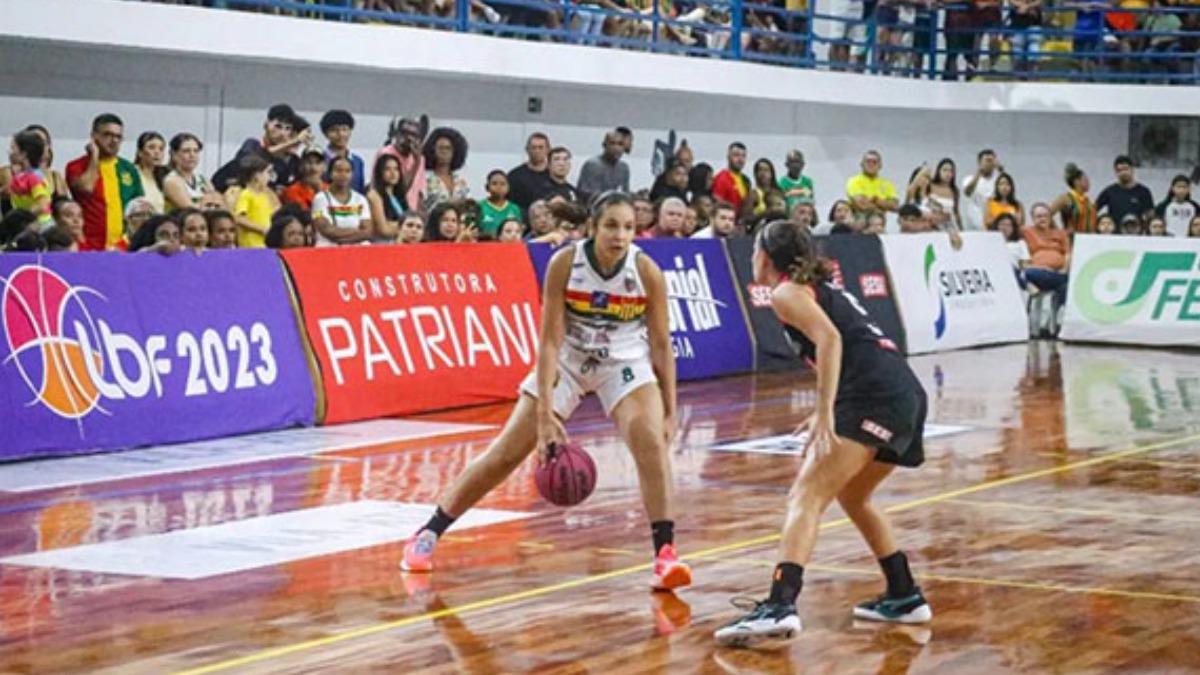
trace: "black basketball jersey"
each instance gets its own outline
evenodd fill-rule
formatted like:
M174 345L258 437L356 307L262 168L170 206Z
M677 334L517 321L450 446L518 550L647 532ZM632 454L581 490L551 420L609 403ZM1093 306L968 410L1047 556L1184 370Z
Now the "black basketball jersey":
M907 366L896 345L872 320L855 296L827 282L810 285L815 292L818 304L841 334L843 351L838 398L853 395L869 396L881 391L891 391L901 382L907 382ZM798 329L785 324L786 335L796 354L814 367L819 356L814 343Z

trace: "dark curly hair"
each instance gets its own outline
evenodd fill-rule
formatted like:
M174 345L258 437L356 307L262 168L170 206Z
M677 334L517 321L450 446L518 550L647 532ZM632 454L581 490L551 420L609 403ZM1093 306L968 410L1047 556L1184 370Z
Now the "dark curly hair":
M436 165L435 150L437 141L443 138L450 140L453 147L453 155L451 161L451 171L458 172L466 162L468 151L468 143L465 137L456 129L444 127L440 127L431 131L424 144L423 153L426 169L432 171Z

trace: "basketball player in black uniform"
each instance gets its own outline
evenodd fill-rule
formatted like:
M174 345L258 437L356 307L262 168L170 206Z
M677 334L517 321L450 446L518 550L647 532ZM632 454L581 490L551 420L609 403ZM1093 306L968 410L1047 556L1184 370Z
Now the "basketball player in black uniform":
M795 637L801 627L795 604L803 584L803 566L808 563L816 541L820 517L836 497L878 559L887 581L887 591L877 599L860 604L853 610L856 618L916 624L931 620L931 609L915 583L887 516L870 501L874 491L896 466L916 467L924 461L922 439L927 407L926 394L897 348L872 321L856 298L831 284L828 262L818 257L807 229L787 221L773 221L759 233L753 261L756 283L773 286L772 305L796 351L818 371L816 411L799 428L809 432L802 467L789 495L779 557L768 599L743 608L749 613L716 631L715 638L721 646L749 647L782 642Z

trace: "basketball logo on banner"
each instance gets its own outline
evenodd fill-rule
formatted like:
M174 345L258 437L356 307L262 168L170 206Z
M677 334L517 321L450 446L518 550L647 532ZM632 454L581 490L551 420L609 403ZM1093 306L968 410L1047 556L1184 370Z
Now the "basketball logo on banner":
M0 460L115 449L280 428L313 421L313 391L305 357L276 254L245 251L223 256L124 256L115 253L80 256L44 256L16 253L0 257L0 407L6 413L6 443L0 445ZM204 288L204 293L162 292L163 288Z
M98 374L104 370L101 352L91 348L99 343L97 329L81 296L88 294L104 299L97 291L85 286L73 286L53 271L37 265L19 267L3 282L3 294L0 298L0 320L4 327L8 350L4 365L14 368L33 396L28 405L41 405L56 415L66 419L79 420L99 408L100 391ZM66 330L68 321L76 328L76 335L71 337Z

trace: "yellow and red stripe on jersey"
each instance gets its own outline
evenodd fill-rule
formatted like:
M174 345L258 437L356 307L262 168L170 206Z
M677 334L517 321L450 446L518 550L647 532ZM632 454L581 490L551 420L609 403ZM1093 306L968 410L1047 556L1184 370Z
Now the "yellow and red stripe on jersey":
M604 318L619 321L632 321L641 318L646 311L647 301L645 295L631 296L613 294L602 291L587 292L568 289L565 295L565 302L569 311L578 315L593 318Z

